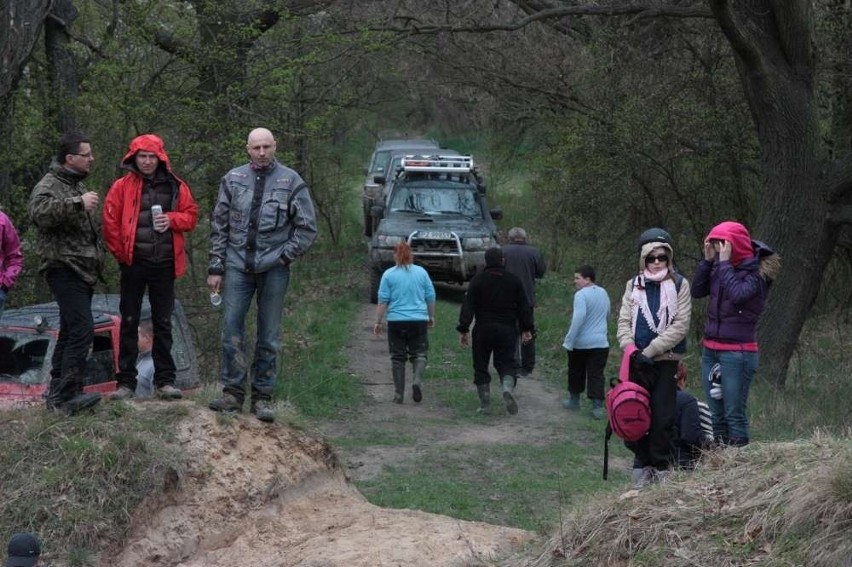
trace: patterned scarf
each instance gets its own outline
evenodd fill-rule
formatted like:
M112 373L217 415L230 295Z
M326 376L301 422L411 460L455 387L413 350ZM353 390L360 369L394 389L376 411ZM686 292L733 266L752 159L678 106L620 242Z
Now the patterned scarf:
M668 270L653 274L646 269L643 275L638 277L637 285L633 287L632 296L634 331L635 336L635 326L638 321L638 315L640 311L650 330L657 336L661 335L677 314L677 290L674 280L669 275ZM649 306L644 281L660 282L660 301L656 316L657 324Z

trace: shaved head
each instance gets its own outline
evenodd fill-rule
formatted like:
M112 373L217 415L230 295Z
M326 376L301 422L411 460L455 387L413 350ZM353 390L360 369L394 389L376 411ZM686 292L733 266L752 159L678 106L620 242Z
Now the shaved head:
M247 151L253 163L260 167L267 167L273 162L276 149L276 143L272 134L267 128L256 128L249 133L247 144Z
M254 128L249 134L247 142L249 144L260 139L265 139L270 140L274 142L274 137L270 130L263 128Z

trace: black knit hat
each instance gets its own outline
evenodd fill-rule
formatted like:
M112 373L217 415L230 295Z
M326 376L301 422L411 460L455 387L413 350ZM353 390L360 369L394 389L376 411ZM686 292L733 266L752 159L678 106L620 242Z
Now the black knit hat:
M640 251L645 244L652 242L659 242L673 247L673 240L669 232L661 228L655 228L646 229L639 237L637 247Z

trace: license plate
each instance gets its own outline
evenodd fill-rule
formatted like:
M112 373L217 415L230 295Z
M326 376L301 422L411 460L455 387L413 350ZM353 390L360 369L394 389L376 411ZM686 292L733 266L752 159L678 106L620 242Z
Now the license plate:
M453 240L451 233L447 232L426 231L422 231L417 234L417 239L430 240Z

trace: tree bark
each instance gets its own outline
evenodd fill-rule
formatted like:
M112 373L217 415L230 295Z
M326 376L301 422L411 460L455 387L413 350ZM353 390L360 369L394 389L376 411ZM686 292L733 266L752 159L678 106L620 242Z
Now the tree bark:
M23 64L29 57L41 33L42 25L50 3L49 0L6 0L0 9L0 99L3 99L12 92L19 78Z
M73 54L69 48L71 37L69 31L77 17L78 13L71 0L54 0L49 14L45 22L45 47L49 68L53 106L50 110L54 121L60 132L68 132L76 129L76 102L78 90L78 84L75 61Z
M769 0L742 2L711 0L709 5L733 49L744 90L757 128L764 174L760 211L753 233L754 237L768 241L787 261L772 289L760 327L761 373L780 389L784 387L789 363L795 352L798 338L819 291L825 269L837 243L839 227L828 220L835 207L829 200L828 180L822 175L827 169L816 109L814 80L815 68L810 24L813 19L809 0L787 0L782 3Z

